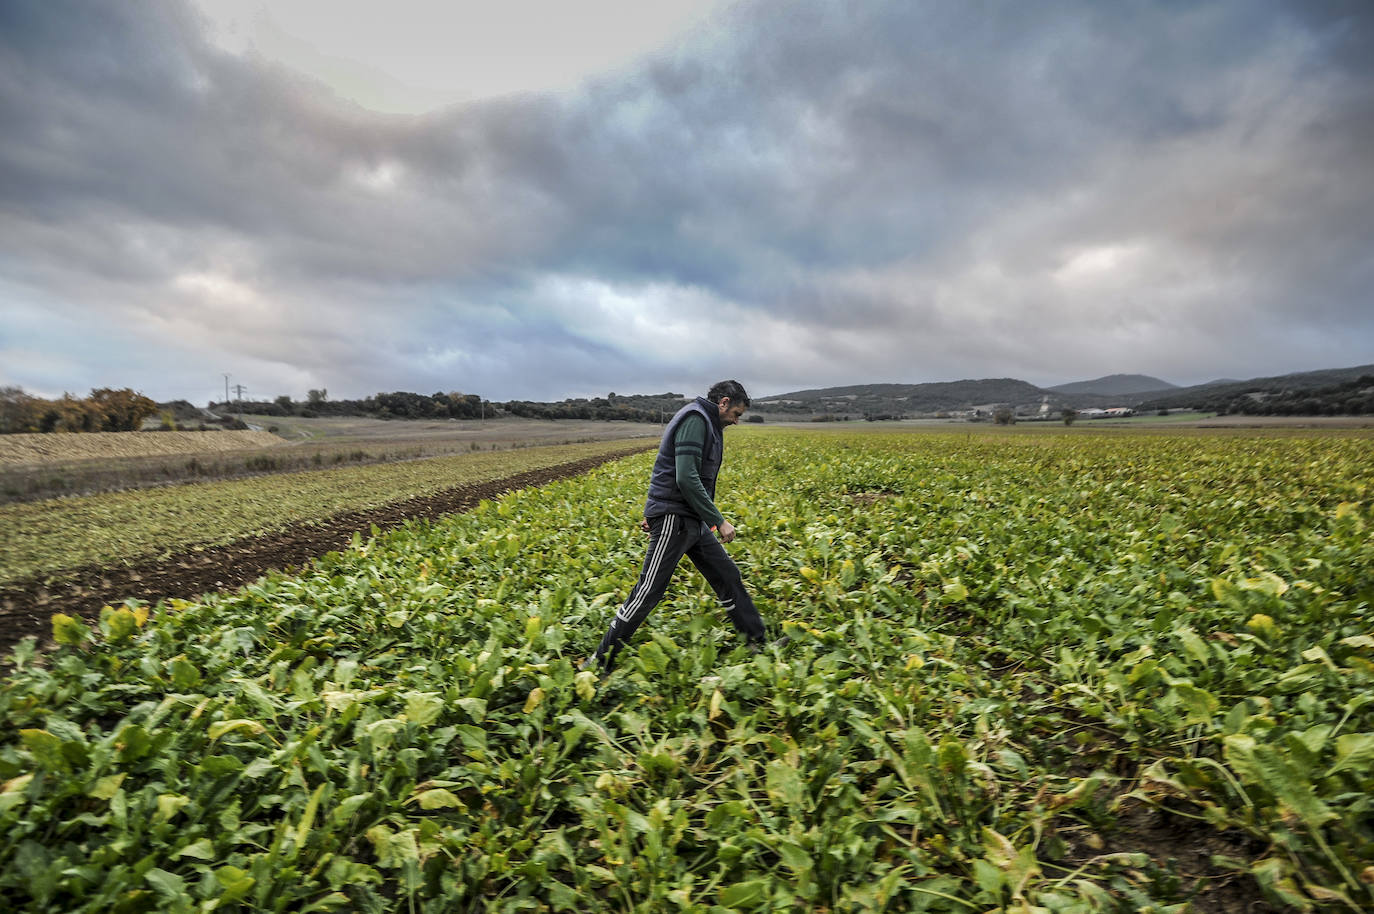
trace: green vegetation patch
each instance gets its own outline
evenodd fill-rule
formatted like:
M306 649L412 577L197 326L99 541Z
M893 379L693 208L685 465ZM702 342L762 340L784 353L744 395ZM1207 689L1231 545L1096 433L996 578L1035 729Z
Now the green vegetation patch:
M1 506L0 521L7 533L0 541L0 583L43 575L59 576L62 570L88 565L131 563L201 545L219 545L302 522L322 522L334 515L373 508L461 486L485 482L588 457L626 450L624 441L485 452L378 466L354 467Z
M778 431L732 436L721 502L742 533L730 547L768 620L794 640L752 655L740 646L705 587L685 570L606 683L577 670L637 574L645 541L635 528L651 454L614 462L592 473L355 543L296 576L273 575L234 594L109 610L98 626L56 616L57 651L40 663L24 648L0 698L0 906L26 910L685 911L1184 912L1209 869L1284 910L1359 911L1374 905L1374 612L1370 442L1366 440L1044 436L816 435ZM1180 841L1145 844L1111 826L1125 810L1166 808ZM1184 854L1187 835L1213 835L1226 850L1209 864Z

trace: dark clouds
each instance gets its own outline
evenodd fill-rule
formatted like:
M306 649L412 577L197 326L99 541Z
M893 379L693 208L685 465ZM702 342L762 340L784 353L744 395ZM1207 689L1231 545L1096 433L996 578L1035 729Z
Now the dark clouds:
M1012 375L1047 384L1119 371L1142 371L1182 383L1373 361L1374 95L1370 16L1361 3L1235 3L740 3L639 65L592 78L576 92L514 95L408 117L370 112L274 62L218 51L183 5L13 2L0 6L0 297L7 314L0 344L0 380L44 392L128 383L158 397L213 395L219 371L232 371L257 394L465 389L498 398L693 387L737 375L761 392L827 384Z

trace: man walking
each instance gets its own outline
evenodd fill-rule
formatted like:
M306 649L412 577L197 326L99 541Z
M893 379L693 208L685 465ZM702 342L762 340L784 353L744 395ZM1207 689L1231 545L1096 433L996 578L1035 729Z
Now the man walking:
M583 669L598 665L603 672L611 668L620 649L626 644L664 594L677 565L685 554L703 575L736 628L753 645L761 644L766 636L763 622L743 584L738 568L721 544L733 541L737 531L714 505L717 477L723 460L723 428L736 424L751 401L739 381L729 380L716 383L704 398L699 397L678 411L665 429L651 477L642 526L651 536L639 580L618 610L593 657L584 662Z

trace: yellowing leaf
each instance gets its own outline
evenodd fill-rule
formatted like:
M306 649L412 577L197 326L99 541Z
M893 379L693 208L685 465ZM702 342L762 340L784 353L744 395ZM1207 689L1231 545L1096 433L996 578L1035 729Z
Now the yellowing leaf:
M107 612L103 610L101 624L108 640L113 643L119 643L129 639L139 627L134 612L127 607L122 606L117 608L106 607Z
M208 734L211 740L216 740L229 733L238 730L245 730L255 735L263 733L265 729L263 725L255 720L245 719L235 719L213 723L208 729Z
M25 801L25 790L34 778L34 774L30 773L16 777L5 782L0 793L0 816L5 814Z
M532 712L543 702L545 695L544 689L540 687L536 687L530 691L523 709L524 713L528 714Z
M157 812L154 818L154 822L165 822L170 820L182 809L191 802L189 797L175 794L162 794L157 797Z
M127 776L127 772L105 776L100 778L88 793L88 796L98 799L109 800L118 792L120 786Z
M1265 571L1254 577L1244 579L1239 586L1241 590L1260 592L1275 596L1281 596L1289 590L1289 585L1282 578L1270 571Z
M56 613L51 616L53 639L60 645L79 645L89 637L89 629L82 621L64 613Z
M986 859L995 866L1004 870L1009 868L1016 856L1016 849L1009 839L989 827L983 827L983 843Z
M1237 599L1237 593L1235 585L1225 579L1219 577L1211 579L1210 588L1214 596L1217 601L1227 605L1234 605Z
M448 789L442 788L434 788L422 792L415 797L422 809L429 810L443 808L462 808L462 801Z
M0 791L0 793L6 794L19 793L25 790L30 782L34 779L34 773L21 775L6 781Z
M1064 793L1050 798L1047 804L1048 808L1055 810L1072 806L1086 798L1090 798L1102 782L1100 778L1090 777L1078 781L1073 788Z
M352 691L344 690L322 690L320 696L331 710L344 711L356 704L386 694L383 690Z

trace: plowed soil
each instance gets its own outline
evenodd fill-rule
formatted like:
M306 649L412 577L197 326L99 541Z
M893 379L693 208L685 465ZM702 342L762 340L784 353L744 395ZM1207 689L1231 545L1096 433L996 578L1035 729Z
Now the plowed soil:
M253 581L272 570L287 570L347 545L356 531L368 536L373 526L386 531L415 518L435 518L472 509L481 501L512 491L578 475L648 446L525 472L500 480L456 488L370 510L337 515L309 524L296 524L284 530L219 546L207 547L140 564L82 568L63 573L59 581L31 580L0 586L0 667L6 666L10 649L25 637L36 636L41 645L51 637L51 615L58 612L96 619L102 606L134 598L152 603L169 598L193 599L205 593L233 589Z

